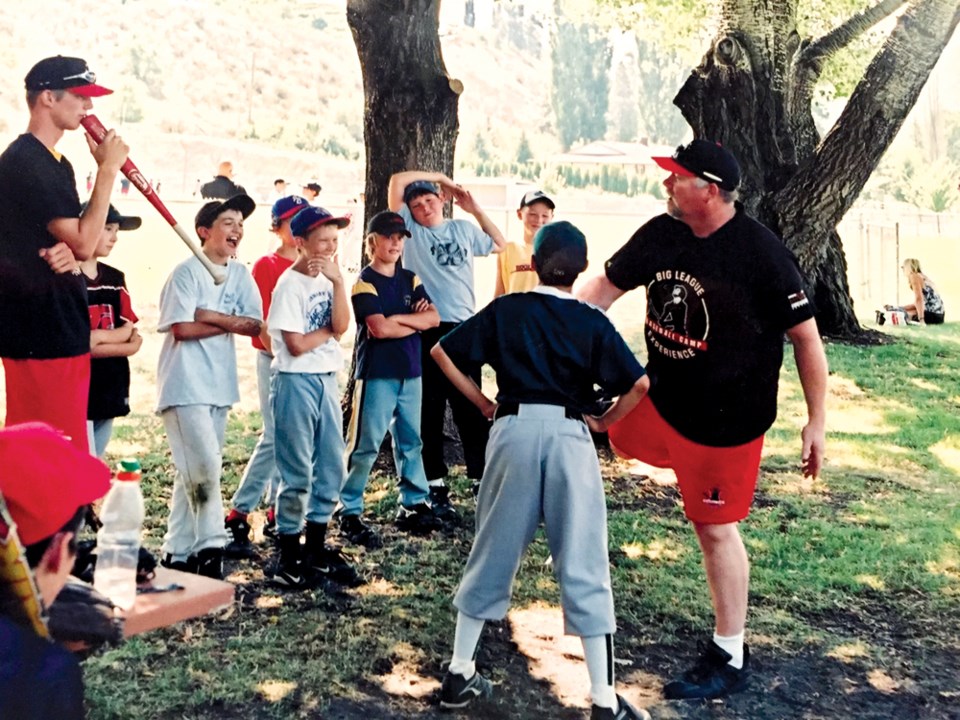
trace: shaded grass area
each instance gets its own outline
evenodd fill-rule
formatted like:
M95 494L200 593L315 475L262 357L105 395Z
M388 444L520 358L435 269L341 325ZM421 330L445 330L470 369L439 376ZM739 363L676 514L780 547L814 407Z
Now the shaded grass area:
M647 705L656 718L960 718L960 331L951 325L918 330L885 347L828 346L831 372L827 469L819 480L804 480L799 473L799 430L806 412L790 353L782 375L780 417L768 436L754 510L742 531L753 561L749 631L755 674L751 690L723 702L700 706L659 701L659 686L688 663L696 640L708 636L712 616L695 539L681 511L675 486L652 481L604 452L601 457L608 494L611 561L618 618L619 682L626 693ZM258 562L231 563L237 602L223 613L139 637L85 662L90 718L431 718L443 664L450 652L455 616L450 603L472 540L472 505L465 477L452 482L465 518L461 530L423 540L395 533L390 525L397 501L391 477L381 472L368 487L368 509L384 530L386 545L376 552L347 549L371 582L357 591L288 593L265 584ZM532 660L520 648L510 619L487 626L478 662L499 685L495 703L470 715L493 718L582 718L585 711L560 700L547 683L531 675ZM118 427L112 451L139 454L146 470L149 547L160 546L173 471L159 421L151 416L134 416ZM515 607L559 604L545 541L538 537L524 561L515 586ZM259 416L239 414L231 418L225 462L224 497L232 495L259 430ZM549 663L573 663L571 681L588 691L585 669L560 654Z

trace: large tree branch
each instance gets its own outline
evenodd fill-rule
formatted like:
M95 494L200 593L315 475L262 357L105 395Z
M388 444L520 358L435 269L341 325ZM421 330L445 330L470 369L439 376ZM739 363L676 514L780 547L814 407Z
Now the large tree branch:
M820 38L811 42L802 52L800 58L800 62L811 62L828 58L862 35L879 22L895 12L903 6L907 4L907 0L881 0L876 5L852 16L845 22Z
M896 135L960 20L960 0L916 0L907 8L881 49L871 62L838 120L813 155L803 161L797 173L774 200L774 206L792 209L780 217L779 229L786 243L797 253L803 267L814 267L825 251L827 236L850 208Z

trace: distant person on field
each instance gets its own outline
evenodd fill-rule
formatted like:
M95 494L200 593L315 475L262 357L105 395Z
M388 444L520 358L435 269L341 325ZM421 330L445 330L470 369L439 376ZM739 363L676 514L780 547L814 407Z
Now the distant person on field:
M268 197L268 201L271 203L275 203L276 201L289 195L286 182L283 178L279 178L274 181L272 190Z
M314 180L303 185L302 190L302 195L311 205L315 205L318 196L322 189L321 185Z
M290 227L298 246L298 258L276 283L268 320L275 370L272 399L275 425L275 454L281 480L276 507L278 555L265 567L265 574L277 584L300 589L317 580L352 586L363 582L341 552L325 544L327 530L345 480L343 423L337 374L343 367L344 359L339 339L349 326L350 314L344 279L337 262L338 232L350 222L348 217L336 217L321 207L308 207L295 215Z
M540 283L531 261L533 250L533 239L540 227L551 222L553 218L555 207L554 201L539 189L528 192L522 197L517 214L523 225L523 243L509 242L497 259L497 268L494 298L510 292L523 292L531 290Z
M240 400L234 335L257 337L261 331L262 317L260 294L245 265L233 259L244 234L243 221L255 210L255 202L247 195L237 195L225 201L210 201L200 208L194 222L204 255L214 264L226 268L226 282L218 286L198 258L191 256L176 266L166 282L160 295L158 331L166 335L159 356L157 377L158 395L157 409L165 426L176 472L167 531L163 541L163 566L216 578L222 577L222 560L228 539L225 529L221 486L222 454L229 408Z
M102 458L111 437L114 418L128 415L130 411L130 367L128 358L139 351L143 340L135 325L138 321L126 286L124 273L98 260L108 256L117 240L117 231L133 231L141 226L141 217L122 215L110 204L104 228L92 257L81 262L80 266L86 280L91 333L91 375L88 409L88 427L93 455Z
M429 502L430 491L424 471L421 453L420 424L422 386L420 332L439 326L439 316L420 280L411 270L398 267L404 244L410 233L399 214L382 211L373 217L367 228L366 247L369 263L361 272L352 290L352 301L357 324L355 381L348 428L346 458L347 479L341 490L339 517L340 534L352 543L373 546L379 545L377 535L361 518L367 481L385 435L390 432L399 486L399 505L396 522L399 529L417 534L426 534L442 526Z
M225 549L227 557L249 558L256 554L250 539L249 515L263 497L268 506L265 534L271 537L276 535L275 504L279 481L279 473L276 466L274 441L275 431L271 395L274 373L271 367L274 356L267 323L263 322L259 335L252 338L253 347L257 350L257 378L263 430L245 469L225 522L232 539ZM271 231L277 235L280 245L274 252L262 257L255 262L251 273L260 293L264 318L268 317L273 291L278 280L297 258L297 245L291 231L291 222L296 213L309 206L304 198L292 195L277 199L271 210Z
M93 255L106 221L111 192L129 148L111 129L101 144L86 139L98 167L89 204L82 212L74 171L69 161L54 148L66 131L78 130L82 118L92 109L92 99L112 92L96 83L96 78L83 59L58 56L39 61L25 77L26 99L30 115L27 131L14 140L0 157L0 351L5 372L7 425L39 419L63 431L80 449L88 450L87 406L90 383L90 326L85 283L77 262Z
M205 199L228 199L236 195L246 194L245 189L241 186L237 185L232 179L233 175L233 166L231 162L227 161L222 161L219 166L217 175L210 181L202 185L200 188L201 197Z
M907 258L902 265L902 269L907 279L914 296L914 302L899 308L891 305L884 306L886 310L900 310L906 314L907 320L929 325L942 324L945 319L944 303L933 282L926 274L922 272L919 260L915 258Z
M404 245L403 266L416 273L425 286L440 315L440 325L422 333L423 363L423 382L421 426L425 472L431 487L431 501L438 515L448 521L457 521L458 514L449 499L449 491L445 484L448 468L444 460L444 419L448 400L461 439L468 478L478 483L483 474L485 452L490 423L471 402L462 396L439 369L429 354L429 349L443 336L474 315L476 305L474 283L474 257L502 252L506 244L502 234L469 192L442 173L413 170L394 174L389 181L388 200L389 209L400 214L412 236ZM458 206L475 218L477 224L464 220L444 219L443 210L446 192L450 194ZM478 384L481 380L479 366L464 370Z
M78 657L49 638L42 611L49 608L65 585L77 555L77 537L89 505L105 495L110 486L110 472L104 463L73 446L60 432L43 423L28 423L0 429L0 506L0 538L5 549L0 561L5 565L3 575L21 577L15 588L0 588L4 600L15 594L15 603L0 603L0 717L12 720L81 720L85 717L83 679ZM16 535L25 554L26 568L16 553Z

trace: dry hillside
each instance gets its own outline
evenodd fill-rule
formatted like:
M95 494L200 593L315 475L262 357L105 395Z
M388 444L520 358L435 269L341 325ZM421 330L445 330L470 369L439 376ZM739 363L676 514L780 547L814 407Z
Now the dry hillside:
M299 2L295 0L250 0L230 3L208 0L8 0L0 5L0 25L6 29L0 60L7 81L0 86L0 130L5 142L26 127L21 78L38 58L57 53L86 57L102 82L117 92L96 102L96 111L108 125L121 126L134 158L147 175L163 180L167 194L190 193L197 178L207 178L219 160L228 157L236 164L238 179L254 192L265 193L276 175L301 180L316 176L329 187L342 186L351 193L361 186L363 162L362 123L363 100L359 65L342 2ZM552 150L549 113L549 67L542 60L512 51L499 37L464 28L449 32L442 41L449 72L464 81L466 90L461 101L461 150L470 148L478 130L509 158L523 130L533 139L535 149ZM80 175L89 165L67 144Z

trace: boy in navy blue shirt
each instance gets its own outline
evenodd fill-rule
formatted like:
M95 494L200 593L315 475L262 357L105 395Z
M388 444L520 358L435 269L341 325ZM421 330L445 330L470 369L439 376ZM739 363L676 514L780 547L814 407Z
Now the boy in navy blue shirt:
M376 214L368 224L366 244L370 264L363 269L351 293L357 325L357 359L346 455L347 480L341 490L339 519L341 535L351 542L371 546L379 544L376 535L361 519L364 489L386 431L390 430L399 485L398 528L415 533L429 533L441 525L429 501L429 489L421 454L420 422L422 387L421 347L420 331L439 326L439 315L416 274L398 265L409 230L400 214L387 211Z
M459 611L452 659L441 689L441 707L461 708L493 691L491 682L476 672L474 657L485 620L501 620L507 612L513 581L525 550L543 519L560 587L566 633L581 636L591 684L592 720L650 718L616 694L613 683L613 633L616 627L607 553L606 509L599 464L589 430L601 432L630 411L644 397L650 384L643 369L603 312L572 297L570 287L587 265L586 237L569 222L557 222L542 227L534 239L533 263L541 284L531 292L503 295L440 340L430 353L448 378L486 417L494 419L487 449L487 462L478 496L475 539L454 604ZM496 402L489 400L472 379L458 368L487 363L496 370L498 390ZM600 417L584 416L595 401L595 385L619 399Z

